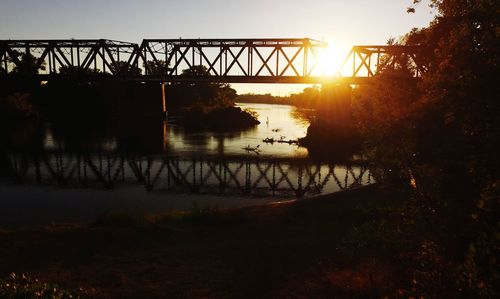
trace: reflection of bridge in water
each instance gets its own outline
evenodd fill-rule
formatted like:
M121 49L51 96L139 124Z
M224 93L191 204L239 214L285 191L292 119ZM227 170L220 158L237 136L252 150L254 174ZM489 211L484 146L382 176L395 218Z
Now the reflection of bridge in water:
M204 194L236 194L260 196L293 196L300 197L345 190L373 183L374 181L367 167L362 165L352 166L345 166L326 163L314 163L307 159L277 159L244 157L236 158L183 158L163 156L133 156L112 153L78 154L56 152L39 154L10 153L5 160L10 178L21 184L52 185L69 188L99 188L109 189L129 185L142 185L149 192L186 192Z

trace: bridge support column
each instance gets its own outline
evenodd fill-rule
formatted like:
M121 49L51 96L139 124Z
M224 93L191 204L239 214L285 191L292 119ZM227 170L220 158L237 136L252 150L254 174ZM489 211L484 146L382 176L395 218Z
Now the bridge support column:
M166 98L165 87L165 83L164 80L161 84L162 94L162 103L163 111L165 118L165 120L168 120L168 112L166 108Z

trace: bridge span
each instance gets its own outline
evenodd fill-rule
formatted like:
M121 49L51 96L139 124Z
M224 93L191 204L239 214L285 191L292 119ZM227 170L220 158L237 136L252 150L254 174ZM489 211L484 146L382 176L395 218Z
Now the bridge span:
M396 69L403 68L409 71L409 78L419 78L426 69L419 57L420 46L384 45L354 46L335 76L326 76L320 72L320 53L329 46L324 42L308 38L261 38L259 39L146 39L140 44L102 39L92 40L0 40L0 80L21 76L42 81L47 81L57 78L66 78L91 81L98 80L116 80L174 82L216 82L239 83L304 83L311 84L332 82L336 80L351 84L359 84L370 83L380 71L382 66Z

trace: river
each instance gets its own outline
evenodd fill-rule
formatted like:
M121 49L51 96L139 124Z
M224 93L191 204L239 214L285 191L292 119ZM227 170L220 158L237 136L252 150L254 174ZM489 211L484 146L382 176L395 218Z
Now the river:
M258 118L261 124L251 129L234 133L221 133L205 132L199 133L187 132L178 127L170 125L167 129L167 137L168 147L177 155L227 155L231 156L245 154L249 153L244 148L248 147L253 148L259 145L258 155L268 157L277 157L281 158L288 157L307 157L308 154L307 149L293 145L275 142L273 144L261 142L266 138L273 138L276 140L283 138L287 140L296 140L306 135L306 130L309 125L308 121L294 116L295 107L285 105L236 103L240 108L253 110L258 113ZM232 125L228 123L228 128Z
M175 124L175 118L168 122L153 122L143 125L126 122L118 125L122 129L117 131L98 127L93 130L84 126L83 130L51 125L45 126L41 129L24 129L8 137L10 146L5 150L0 151L0 227L16 227L26 225L38 225L79 221L89 221L108 211L121 210L162 211L172 209L189 209L194 206L228 208L288 201L341 191L372 183L373 179L367 167L361 164L345 165L333 161L317 162L309 157L307 149L293 143L263 142L267 137L276 140L295 140L305 136L309 124L294 107L286 105L256 104L239 103L239 107L256 111L261 124L251 129L235 132L190 132Z

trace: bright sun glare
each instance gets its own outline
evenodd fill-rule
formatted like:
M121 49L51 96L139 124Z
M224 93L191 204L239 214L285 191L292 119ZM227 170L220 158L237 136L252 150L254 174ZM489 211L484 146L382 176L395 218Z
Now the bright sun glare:
M318 65L321 75L332 76L336 75L340 68L349 51L348 47L343 47L339 45L329 44L327 48L323 49L318 55Z

